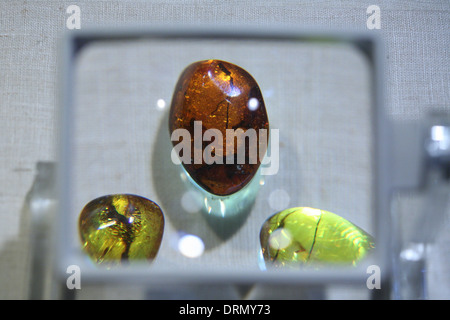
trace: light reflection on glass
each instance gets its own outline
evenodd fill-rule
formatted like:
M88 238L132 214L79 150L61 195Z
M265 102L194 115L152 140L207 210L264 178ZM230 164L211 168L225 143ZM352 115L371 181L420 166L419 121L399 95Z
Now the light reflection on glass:
M286 190L282 189L277 189L273 191L272 191L270 195L269 196L268 201L271 208L275 211L283 210L287 208L288 207L290 202L290 198L289 194Z
M204 197L204 206L208 213L211 213L212 208L209 204L208 202L208 198L206 197Z
M221 199L220 201L220 210L223 217L225 216L226 212L226 208L225 204Z
M292 237L290 233L287 229L283 228L278 228L272 232L269 238L269 245L275 250L279 250L283 249L287 247L291 244L292 240Z
M405 260L412 261L419 261L423 258L425 250L425 248L424 244L420 243L414 243L416 244L411 244L407 247L400 253L400 257Z
M163 99L158 99L157 102L157 108L161 110L165 108L166 104L165 100Z
M100 230L116 224L116 222L117 221L113 220L106 223L102 224L98 227L98 230Z
M195 258L200 257L203 253L205 248L202 239L197 236L189 234L185 235L183 235L178 241L178 249L180 253L187 257L191 258Z
M431 129L431 137L433 141L441 141L444 139L446 131L444 126L433 126Z
M248 106L249 110L253 111L257 110L259 106L259 102L257 98L251 97L253 98L250 98L248 102Z

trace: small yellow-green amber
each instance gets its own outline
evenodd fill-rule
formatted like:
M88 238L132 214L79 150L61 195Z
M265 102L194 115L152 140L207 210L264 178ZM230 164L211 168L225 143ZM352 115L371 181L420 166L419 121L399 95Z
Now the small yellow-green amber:
M261 229L260 236L261 248L265 261L276 267L295 266L313 263L321 264L326 263L353 265L365 256L375 246L374 239L367 233L347 220L337 215L327 211L306 207L297 207L284 210L275 214L266 220Z
M120 264L124 262L139 260L151 260L155 258L161 243L164 226L164 219L163 214L159 206L150 200L139 196L128 194L116 194L101 197L93 200L84 207L79 216L79 231L82 244L84 250L94 262L110 266Z

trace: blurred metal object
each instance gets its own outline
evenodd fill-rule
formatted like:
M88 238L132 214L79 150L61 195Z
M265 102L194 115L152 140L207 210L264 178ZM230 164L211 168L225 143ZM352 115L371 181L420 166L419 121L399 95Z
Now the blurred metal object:
M394 213L394 223L397 227L395 231L399 232L395 240L394 249L394 276L393 299L427 299L427 246L435 241L445 218L450 192L450 114L433 114L425 121L422 139L418 144L422 149L421 168L419 174L422 179L421 188L426 195L419 215L409 231L402 234L399 226L402 222L400 217ZM404 157L403 161L408 161L409 157Z
M428 120L426 126L424 147L425 151L425 178L426 198L422 212L421 218L418 222L413 234L414 238L412 240L418 243L430 243L434 241L441 225L444 220L450 194L450 114L434 114Z
M447 167L448 169L450 162L450 120L445 117L439 117L435 122L431 124L428 130L428 137L426 138L425 145L426 155L430 165L437 166L442 168Z

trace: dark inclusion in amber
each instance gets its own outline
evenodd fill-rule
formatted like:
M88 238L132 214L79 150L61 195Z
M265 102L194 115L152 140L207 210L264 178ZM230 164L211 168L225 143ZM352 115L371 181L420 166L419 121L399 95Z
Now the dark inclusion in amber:
M259 168L262 158L258 156L256 161L251 161L252 143L258 145L258 154L264 156L268 143L261 143L261 129L265 130L268 142L269 122L260 88L254 78L245 70L238 66L228 62L217 60L206 60L191 64L183 71L176 85L172 101L169 117L169 127L171 135L176 129L186 129L190 134L191 141L190 156L189 161L182 161L183 166L195 182L205 190L215 195L224 196L232 194L240 190L250 182ZM199 152L203 153L214 138L209 141L202 140L201 144L194 142L194 128L201 120L201 136L209 129L215 129L220 131L222 140L222 148L212 149L212 156L222 160L211 163L206 162L202 155L200 163L194 155ZM230 147L230 140L226 140L227 131L240 130L246 134L250 128L256 133L257 142L243 137L241 142L238 137L233 141L234 145ZM245 148L245 162L239 161L237 147ZM172 141L175 146L179 141Z
M79 216L79 231L82 244L84 250L94 262L106 265L115 265L133 261L151 260L155 258L159 249L163 235L164 223L163 213L157 204L150 200L139 196L128 194L116 194L101 197L93 200L84 207Z

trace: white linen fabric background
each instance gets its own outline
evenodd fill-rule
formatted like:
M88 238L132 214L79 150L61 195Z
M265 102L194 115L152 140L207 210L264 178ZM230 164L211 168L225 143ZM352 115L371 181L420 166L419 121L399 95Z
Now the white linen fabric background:
M377 5L381 11L381 30L372 30L383 35L386 47L386 92L385 103L390 115L397 120L418 120L431 110L450 110L450 64L449 59L450 29L450 2L446 1L265 1L174 1L125 1L1 1L0 6L0 145L1 149L0 162L0 201L4 208L0 213L0 299L27 299L30 222L21 212L28 191L35 175L35 166L38 161L54 161L56 157L55 143L58 84L58 40L66 27L66 21L69 16L66 10L69 5L76 4L81 8L81 29L91 26L120 26L127 23L149 25L210 25L289 26L317 27L334 30L338 29L367 30L367 8L371 5ZM448 263L450 255L450 238L442 235L433 250L433 258L429 265L430 298L450 299L450 280ZM412 201L406 205L414 207L416 202Z

